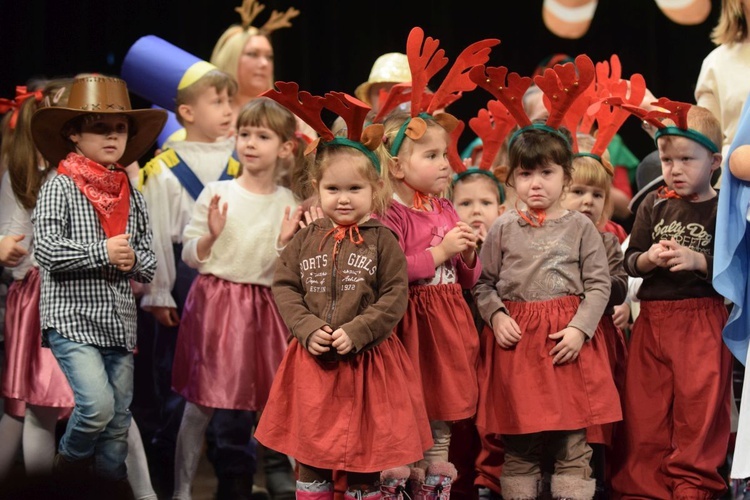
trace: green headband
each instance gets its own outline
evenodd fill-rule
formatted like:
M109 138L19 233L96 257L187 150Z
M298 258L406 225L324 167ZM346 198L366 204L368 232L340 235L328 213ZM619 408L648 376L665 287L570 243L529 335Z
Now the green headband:
M366 155L373 165L378 173L380 173L380 162L376 154L365 147L361 142L355 141L342 137L334 137L332 140L324 142L325 145L340 145L344 146L351 147L360 151Z
M455 186L456 183L463 178L473 174L482 174L487 176L496 183L498 189L500 202L502 204L505 200L505 192L501 182L497 178L493 173L487 170L477 167L469 167L466 171L455 173L452 178L452 186Z
M577 152L579 153L574 153L573 157L589 157L594 159L603 165L603 162L601 156L595 154L590 152Z
M566 144L570 147L570 143L567 137L563 133L556 129L545 124L537 123L533 123L525 127L521 128L514 133L511 137L509 143L509 148L518 137L522 133L529 130L533 129L545 131L554 135L556 135L563 139Z
M399 150L402 144L405 137L405 133L408 126L411 121L412 117L409 117L402 125L399 129L389 150L391 156L397 156ZM424 112L420 112L417 116L423 119L431 119L432 116Z
M674 126L667 126L657 130L654 137L656 143L661 136L681 136L692 140L702 145L712 153L719 153L717 146L706 136L699 132L693 129L684 129Z

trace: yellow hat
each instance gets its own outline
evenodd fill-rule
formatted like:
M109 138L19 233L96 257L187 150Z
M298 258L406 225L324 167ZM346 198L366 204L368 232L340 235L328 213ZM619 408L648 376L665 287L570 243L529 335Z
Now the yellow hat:
M357 98L371 106L372 106L369 96L369 91L372 85L380 83L402 83L411 81L411 73L407 57L404 53L392 52L384 54L377 58L373 65L367 82L360 84L355 90L355 94Z

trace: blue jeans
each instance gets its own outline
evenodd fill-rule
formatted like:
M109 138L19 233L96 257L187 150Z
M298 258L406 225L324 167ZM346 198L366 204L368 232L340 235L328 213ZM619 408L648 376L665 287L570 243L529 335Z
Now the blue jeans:
M62 336L54 329L45 330L45 336L53 353L68 381L74 395L75 405L59 445L59 453L68 460L73 461L94 457L94 473L107 479L119 480L128 478L125 461L128 452L127 435L131 420L130 407L133 394L133 354L123 348L108 348L74 342Z

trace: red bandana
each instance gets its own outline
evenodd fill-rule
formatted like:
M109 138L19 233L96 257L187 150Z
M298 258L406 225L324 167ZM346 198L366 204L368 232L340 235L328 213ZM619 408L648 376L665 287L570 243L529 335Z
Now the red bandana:
M129 213L130 203L129 179L121 165L114 164L115 169L111 170L81 155L71 152L66 158L60 161L58 168L58 174L66 175L72 179L80 191L85 195L96 211L97 215L108 238L125 232Z

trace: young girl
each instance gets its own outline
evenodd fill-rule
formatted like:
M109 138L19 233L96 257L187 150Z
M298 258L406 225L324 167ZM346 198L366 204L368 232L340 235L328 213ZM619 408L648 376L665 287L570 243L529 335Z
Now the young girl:
M484 269L475 290L478 307L489 327L482 340L489 344L480 369L480 400L477 421L478 428L502 434L505 456L501 480L503 498L535 498L538 490L542 463L548 457L556 457L551 487L553 498L593 498L595 486L590 467L591 449L586 440L585 428L591 425L613 422L621 418L620 406L611 376L604 346L595 340L602 335L598 324L609 297L610 280L605 250L597 230L583 214L566 210L560 202L564 188L570 184L572 153L565 136L558 132L528 126L511 141L509 182L527 209L507 211L491 228L480 254Z
M397 331L416 369L425 398L426 407L435 444L412 470L412 493L417 496L441 494L448 499L451 483L456 477L456 468L448 461L452 422L472 417L477 409L476 373L479 345L471 312L461 292L474 286L480 270L476 256L477 235L469 225L460 221L450 200L443 197L451 179L452 172L448 161L449 135L458 125L456 118L441 111L465 91L473 90L476 86L467 76L468 67L488 61L491 48L500 41L491 38L477 42L464 49L455 61L446 78L430 98L425 95L429 78L449 61L438 50L438 41L425 36L421 28L414 27L409 34L406 51L412 76L410 113L392 112L384 122L386 142L391 158L385 174L393 186L394 198L383 221L395 231L406 257L409 283L409 305ZM429 61L436 52L441 55L434 60L443 62L433 65Z
M73 394L65 377L50 350L42 349L40 340L39 305L40 284L37 264L31 255L33 250L33 231L31 216L41 185L56 174L56 170L42 160L33 143L30 131L31 117L39 107L66 105L71 79L48 80L40 91L28 94L19 104L16 118L10 117L8 129L3 134L8 170L3 180L0 195L0 236L0 246L11 245L25 256L19 262L6 262L0 256L0 263L11 268L14 280L8 295L6 342L6 363L3 375L3 396L24 402L26 407L23 422L23 454L26 473L30 475L50 473L56 446L55 430L59 420L68 417L74 405ZM128 479L136 500L155 500L156 496L151 485L144 448L136 422L132 418L128 436ZM4 439L4 452L0 461L0 477L6 474L9 467L8 459L16 455L19 447ZM7 412L2 419L13 418Z
M198 464L205 431L215 409L259 410L265 405L274 375L286 348L287 331L276 308L270 288L278 248L282 247L292 238L302 214L291 191L278 185L278 165L295 154L295 117L287 110L268 98L257 98L245 105L239 114L237 132L237 153L243 169L237 179L208 183L197 200L192 217L183 233L183 261L200 272L189 293L180 327L172 380L173 389L187 400L177 440L174 498L190 498L190 489Z
M605 312L600 322L603 334L602 338L607 349L609 362L616 388L620 394L624 386L625 367L627 358L627 347L623 331L616 327L613 319L614 307L624 302L628 288L628 277L623 264L623 253L617 235L604 229L612 209L612 201L610 195L613 177L613 169L606 149L599 155L591 152L595 144L594 138L587 134L578 134L578 142L579 153L574 156L572 179L562 198L562 206L568 210L581 212L589 218L599 230L606 252L609 265L611 290ZM593 460L594 473L601 482L601 486L607 488L609 476L608 470L609 462L606 458L612 448L614 425L596 425L587 429L587 439L594 451Z
M348 483L345 498L399 499L409 471L402 465L419 460L431 445L421 393L412 384L415 375L405 351L393 329L404 313L407 285L405 260L393 232L371 216L384 211L391 193L378 175L386 160L382 146L382 125L372 125L362 133L362 121L370 107L346 94L332 93L317 98L317 111L310 102L307 112L299 107L296 84L276 83L280 91L267 94L309 121L321 138L310 166L310 177L324 215L300 231L282 253L274 277L273 294L293 337L275 379L268 404L259 422L256 438L264 445L294 457L299 465L297 499L333 499L333 470L346 472ZM320 112L320 106L341 114L347 123L348 137L337 137L311 113ZM377 486L382 472L382 488Z

